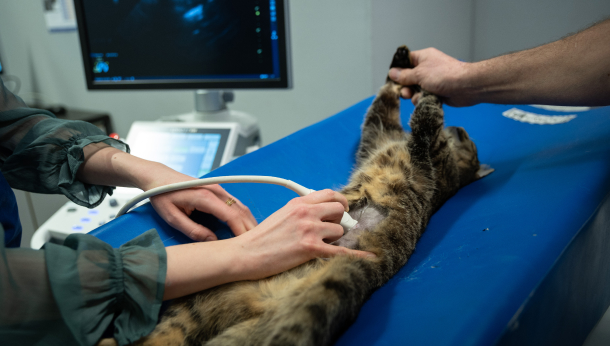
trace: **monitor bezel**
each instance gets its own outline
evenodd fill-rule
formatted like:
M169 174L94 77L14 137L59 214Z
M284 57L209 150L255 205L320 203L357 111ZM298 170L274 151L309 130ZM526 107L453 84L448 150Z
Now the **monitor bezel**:
M86 20L84 13L83 2L87 0L74 0L75 9L83 64L85 72L85 77L88 90L138 90L161 89L188 89L192 90L203 89L288 89L292 87L291 65L289 29L288 0L276 0L278 31L278 45L280 56L280 64L281 78L278 80L268 80L264 79L248 81L239 80L231 81L216 81L196 80L187 82L183 80L174 82L170 80L152 81L139 80L114 82L94 82L93 67L89 57L91 52L88 43Z

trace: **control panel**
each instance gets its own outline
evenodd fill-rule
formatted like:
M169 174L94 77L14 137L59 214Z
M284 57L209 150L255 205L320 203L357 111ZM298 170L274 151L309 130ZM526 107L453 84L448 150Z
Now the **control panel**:
M89 209L78 205L72 202L68 202L61 207L56 213L43 224L33 236L30 244L32 248L39 249L46 242L52 240L57 242L61 242L69 235L73 233L87 233L100 226L112 220L123 205L129 201L132 196L107 196L101 204L94 209Z

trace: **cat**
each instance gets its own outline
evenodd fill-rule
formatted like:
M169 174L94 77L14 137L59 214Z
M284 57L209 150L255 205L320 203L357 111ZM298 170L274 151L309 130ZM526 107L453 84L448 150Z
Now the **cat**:
M457 127L444 128L442 104L438 97L424 90L410 119L411 135L405 132L400 123L399 100L400 86L388 78L368 110L364 121L361 140L356 155L356 167L348 183L342 190L349 203L350 215L359 222L340 239L332 244L375 253L378 257L365 259L347 256L313 260L289 271L262 280L231 283L213 288L176 300L164 314L157 328L148 336L138 341L136 345L330 345L354 322L362 305L374 291L383 285L407 262L433 213L460 188L494 171L479 163L476 147L464 129ZM401 46L394 55L391 67L412 68L408 48ZM110 345L114 342L106 340L100 345Z

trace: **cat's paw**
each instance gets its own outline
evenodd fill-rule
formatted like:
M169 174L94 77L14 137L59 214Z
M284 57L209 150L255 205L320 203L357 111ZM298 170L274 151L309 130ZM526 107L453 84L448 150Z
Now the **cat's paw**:
M417 107L421 105L426 105L435 106L439 107L443 105L439 97L425 90L422 90L422 94L420 98L419 96Z
M392 64L391 62L390 68L412 68L413 66L411 61L409 49L408 50L407 46L403 45L403 46L398 47L393 57Z
M390 68L412 68L414 67L411 60L410 56L410 52L406 45L398 47L394 55L391 63ZM416 85L408 87L415 93L420 91L420 87ZM401 85L393 81L388 75L386 78L386 83Z

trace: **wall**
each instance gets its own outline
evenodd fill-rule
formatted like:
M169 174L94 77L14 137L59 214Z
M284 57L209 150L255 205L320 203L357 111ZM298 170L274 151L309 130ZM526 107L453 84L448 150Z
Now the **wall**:
M594 23L610 16L610 1L604 0L538 0L534 1L524 0L498 1L474 0L475 27L473 39L474 50L473 59L478 61L514 51L530 48L559 39L588 27Z

